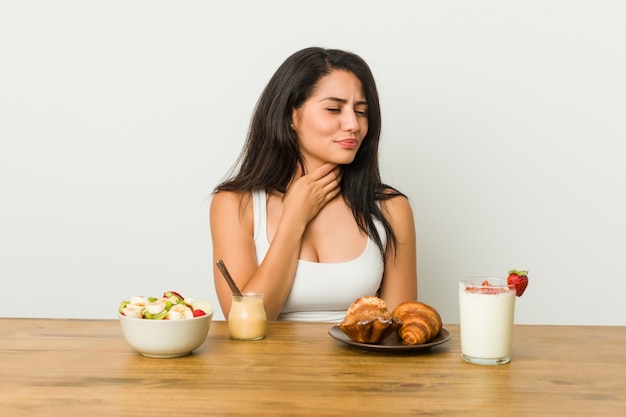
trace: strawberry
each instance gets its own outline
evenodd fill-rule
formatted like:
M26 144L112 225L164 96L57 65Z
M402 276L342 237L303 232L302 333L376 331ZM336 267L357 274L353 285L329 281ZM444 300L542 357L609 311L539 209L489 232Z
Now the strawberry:
M517 297L519 297L523 294L525 290L528 285L528 271L522 270L510 270L507 280L509 287L516 290Z
M196 317L205 316L206 314L206 312L200 309L197 309L193 310L193 316Z

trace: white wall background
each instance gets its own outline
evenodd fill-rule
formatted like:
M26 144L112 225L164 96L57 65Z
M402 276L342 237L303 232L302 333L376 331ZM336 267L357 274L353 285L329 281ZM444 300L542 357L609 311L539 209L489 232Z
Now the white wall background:
M417 225L420 298L438 307L447 323L457 322L456 280L469 275L505 275L509 268L529 268L531 283L516 309L518 323L626 325L624 263L626 251L626 166L623 162L626 136L626 50L625 3L620 1L380 1L368 0L297 2L288 0L242 1L0 1L0 280L3 292L0 317L114 318L119 301L136 294L157 295L170 288L192 297L215 301L207 214L209 193L230 167L239 152L256 99L276 67L292 52L311 45L349 49L368 60L379 84L383 110L382 171L385 180L408 194L414 206Z

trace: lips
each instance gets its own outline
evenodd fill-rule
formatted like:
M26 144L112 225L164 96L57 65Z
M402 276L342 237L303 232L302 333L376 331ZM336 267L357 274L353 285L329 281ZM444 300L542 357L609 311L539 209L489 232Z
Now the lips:
M340 145L344 148L348 149L352 149L356 147L358 145L358 141L355 139L345 139L337 142Z

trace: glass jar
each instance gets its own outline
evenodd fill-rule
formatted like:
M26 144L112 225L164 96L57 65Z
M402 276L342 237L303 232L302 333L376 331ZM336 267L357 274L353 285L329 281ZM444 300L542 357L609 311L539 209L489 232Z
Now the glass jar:
M232 300L230 312L228 318L228 324L231 339L240 340L259 340L265 337L267 325L267 319L263 301L263 294L251 292L244 292L241 297L232 294Z

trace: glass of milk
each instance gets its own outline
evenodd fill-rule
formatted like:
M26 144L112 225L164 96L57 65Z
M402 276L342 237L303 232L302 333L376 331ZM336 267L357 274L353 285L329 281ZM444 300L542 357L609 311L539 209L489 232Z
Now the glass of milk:
M241 297L232 294L232 300L231 307L228 318L228 324L231 339L240 340L259 340L264 338L266 333L267 321L263 300L263 294L251 292L244 292Z
M472 278L459 280L459 303L460 325L461 353L462 358L470 363L487 365L496 365L509 363L511 359L511 351L516 291L508 287L507 280L503 278Z

